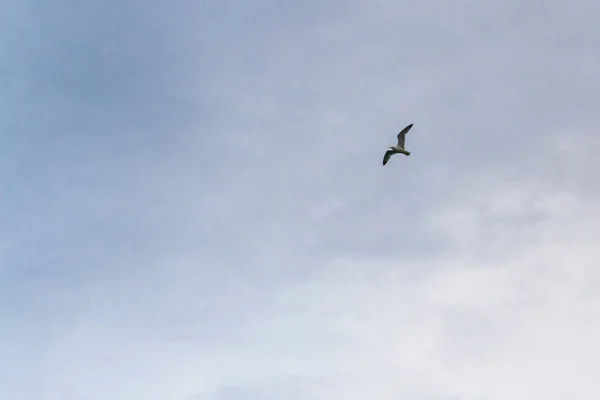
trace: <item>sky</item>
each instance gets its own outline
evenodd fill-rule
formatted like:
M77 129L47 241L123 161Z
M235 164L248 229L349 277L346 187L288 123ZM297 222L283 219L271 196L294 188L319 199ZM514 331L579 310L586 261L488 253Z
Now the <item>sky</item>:
M13 400L259 400L279 399L533 400L600 399L600 250L600 161L600 55L599 4L592 0L561 2L475 0L274 1L113 0L101 2L0 0L0 397ZM401 128L414 122L405 144L411 156L395 155L384 168L382 156Z

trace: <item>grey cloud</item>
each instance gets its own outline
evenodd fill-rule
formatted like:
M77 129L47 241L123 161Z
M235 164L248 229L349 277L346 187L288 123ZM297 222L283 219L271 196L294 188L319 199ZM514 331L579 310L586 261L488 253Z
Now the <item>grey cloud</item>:
M593 317L598 310L595 244L597 233L597 104L600 58L595 48L597 4L589 1L549 5L515 2L439 2L305 3L293 6L267 1L245 6L231 2L118 3L90 5L8 3L12 24L0 24L8 45L3 51L3 85L12 100L2 102L2 188L0 278L2 355L4 398L156 398L290 396L300 398L416 398L451 399L550 398L558 392L570 398L593 398L597 326ZM381 169L381 155L399 128L414 121L407 143L413 155Z

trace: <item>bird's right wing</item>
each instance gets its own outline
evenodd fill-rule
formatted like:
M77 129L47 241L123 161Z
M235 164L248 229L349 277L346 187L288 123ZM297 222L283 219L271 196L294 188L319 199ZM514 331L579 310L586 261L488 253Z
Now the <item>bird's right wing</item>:
M390 158L395 152L392 150L388 150L385 154L383 160L383 165L385 166L387 162L388 162Z
M411 122L411 124L404 128L397 136L398 140L398 144L397 145L402 148L406 147L405 146L405 137L409 130L412 128L413 124Z

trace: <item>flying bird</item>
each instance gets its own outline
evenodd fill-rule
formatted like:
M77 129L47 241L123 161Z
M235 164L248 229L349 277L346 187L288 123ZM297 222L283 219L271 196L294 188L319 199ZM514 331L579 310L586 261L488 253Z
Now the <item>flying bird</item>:
M408 131L412 128L413 124L412 123L406 127L402 130L400 132L397 136L398 141L396 146L390 146L388 151L385 154L383 160L383 165L386 165L392 155L399 153L409 156L412 152L405 150L405 138Z

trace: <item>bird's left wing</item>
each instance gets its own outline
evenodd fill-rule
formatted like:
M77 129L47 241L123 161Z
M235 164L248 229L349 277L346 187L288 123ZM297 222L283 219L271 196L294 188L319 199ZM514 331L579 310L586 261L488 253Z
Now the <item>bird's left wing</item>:
M397 136L398 140L398 146L402 148L404 148L405 144L405 137L409 130L412 128L413 124L412 123L406 127L402 130L400 132Z

